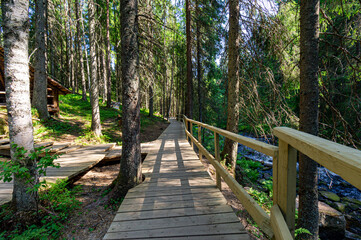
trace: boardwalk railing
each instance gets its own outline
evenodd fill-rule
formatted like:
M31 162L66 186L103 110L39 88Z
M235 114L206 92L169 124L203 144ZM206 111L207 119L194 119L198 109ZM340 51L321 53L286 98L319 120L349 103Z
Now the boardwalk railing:
M274 135L279 138L279 147L255 140L215 127L187 118L185 115L183 118L187 139L191 141L192 146L195 144L199 150L199 156L201 160L203 154L216 169L216 184L219 189L221 188L221 178L222 178L263 231L271 238L282 239L293 239L295 225L296 175L297 151L301 152L320 164L339 175L354 186L361 190L361 151L344 146L318 137L292 129L284 127L278 127L273 130ZM269 216L233 177L220 163L220 154L219 135L220 135L265 154L273 157L273 206ZM211 155L202 145L201 132L202 127L214 132L214 136L215 156ZM198 125L198 141L193 135L193 124Z

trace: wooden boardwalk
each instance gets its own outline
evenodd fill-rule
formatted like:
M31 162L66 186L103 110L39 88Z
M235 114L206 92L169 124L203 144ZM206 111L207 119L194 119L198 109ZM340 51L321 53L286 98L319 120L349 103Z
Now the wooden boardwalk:
M146 176L145 182L129 191L119 209L104 239L144 239L148 238L163 239L249 239L249 236L219 190L215 187L215 183L210 177L187 141L182 125L174 120L171 120L171 124L153 144L143 164L143 172Z
M66 154L63 155L53 162L60 164L61 168L49 168L47 171L47 176L44 178L49 182L54 182L58 179L62 179L66 178L70 179L88 170L94 166L98 163L107 155L107 151L115 146L115 142L110 144L103 144L78 148L73 151L69 151L75 147L69 147ZM13 187L13 183L5 183L0 180L0 205L10 201L12 197ZM54 146L55 149L58 146Z

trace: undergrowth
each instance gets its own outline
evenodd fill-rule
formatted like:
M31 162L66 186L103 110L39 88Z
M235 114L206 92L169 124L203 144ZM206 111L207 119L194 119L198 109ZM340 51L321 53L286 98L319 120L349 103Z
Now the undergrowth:
M46 140L56 140L60 137L74 136L71 140L78 144L84 145L115 142L119 145L121 145L121 120L122 112L121 105L119 110L114 108L107 108L106 105L99 101L100 117L102 128L102 136L96 137L91 130L91 125L92 113L90 101L83 101L81 95L75 94L69 94L65 96L59 96L60 118L53 118L47 121L39 121L37 111L32 108L32 114L34 119L33 123L34 127L34 136L35 140L43 141ZM145 128L158 122L163 121L163 118L157 115L149 117L149 113L146 109L141 109L141 132Z
M24 220L23 216L19 217L10 204L5 204L0 207L0 224L1 228L0 239L54 239L59 238L61 229L62 229L64 224L75 209L79 208L81 203L75 198L81 191L81 187L78 186L71 189L67 187L67 181L58 179L55 183L48 183L45 189L39 192L40 205L39 212L35 212L31 213L28 219L31 219L31 222Z

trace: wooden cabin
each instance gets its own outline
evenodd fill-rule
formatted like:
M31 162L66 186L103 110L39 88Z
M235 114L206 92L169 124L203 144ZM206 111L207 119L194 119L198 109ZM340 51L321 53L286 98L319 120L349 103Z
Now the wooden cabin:
M59 116L59 94L64 95L71 93L71 91L65 87L55 80L48 77L47 80L47 93L48 99L47 97L48 105L48 110L50 114L55 116ZM4 50L0 45L0 107L6 107L5 89L4 72ZM30 80L30 84L31 98L33 93L34 79L34 68L30 65L29 64Z

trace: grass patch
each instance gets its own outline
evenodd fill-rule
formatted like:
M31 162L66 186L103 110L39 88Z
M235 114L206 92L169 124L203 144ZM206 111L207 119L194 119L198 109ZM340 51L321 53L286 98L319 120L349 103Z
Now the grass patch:
M96 137L91 130L91 125L92 111L90 102L86 101L83 101L81 95L75 94L67 94L69 95L59 97L60 107L60 118L54 118L44 122L36 120L33 121L34 127L34 137L36 141L42 141L46 140L57 141L73 141L78 144L82 145L115 142L119 145L121 145L121 128L120 121L122 114L121 105L120 109L108 108L100 100L99 104L100 112L100 117L102 128L102 137ZM145 109L141 109L141 133L146 128L156 123L165 121L162 117L158 116L149 117L149 112ZM35 109L32 109L33 118L38 118L38 115Z

